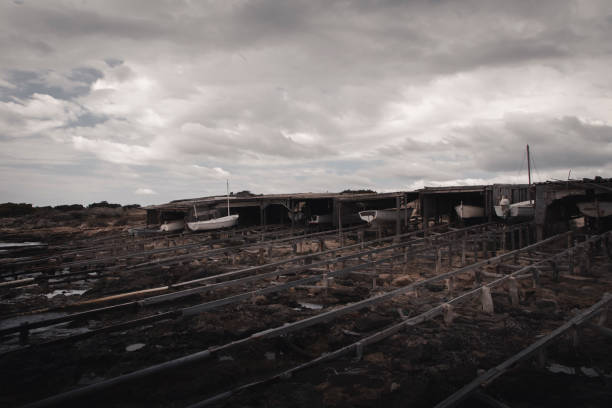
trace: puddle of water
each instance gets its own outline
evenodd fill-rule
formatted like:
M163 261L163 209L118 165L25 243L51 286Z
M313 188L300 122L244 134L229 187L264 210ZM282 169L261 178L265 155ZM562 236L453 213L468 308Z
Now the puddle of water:
M319 310L323 308L323 306L318 304L311 303L305 302L298 302L299 305L303 308L314 310Z
M0 248L14 248L32 246L42 246L47 245L47 244L40 242L30 242L14 243L10 243L0 242Z
M137 351L137 350L141 349L147 345L143 343L136 343L131 345L130 345L125 348L126 351L129 352Z
M559 364L553 363L547 367L550 372L555 373L561 373L565 374L572 375L576 374L575 369L571 367L569 367Z
M10 327L14 327L27 322L31 323L43 320L48 319L65 316L67 313L57 312L48 312L46 313L42 313L30 315L17 316L8 318L0 321L0 329L4 329Z
M65 289L57 289L50 293L46 294L46 297L49 299L59 295L70 296L79 295L79 296L83 294L87 291L86 289L80 290L75 289L71 290Z

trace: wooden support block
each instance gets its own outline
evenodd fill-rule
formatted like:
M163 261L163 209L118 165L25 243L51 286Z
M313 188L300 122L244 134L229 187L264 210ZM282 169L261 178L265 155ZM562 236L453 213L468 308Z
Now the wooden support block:
M265 250L262 248L260 248L258 254L258 264L261 265L265 264Z
M481 290L481 298L482 308L485 313L493 314L494 312L494 306L490 288L487 286L483 286Z

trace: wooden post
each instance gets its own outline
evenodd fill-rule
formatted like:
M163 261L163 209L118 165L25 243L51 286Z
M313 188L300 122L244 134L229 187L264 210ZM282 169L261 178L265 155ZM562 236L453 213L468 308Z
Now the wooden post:
M449 298L452 298L454 293L454 277L451 276L450 278L446 279L445 280L445 286L446 286Z
M536 268L531 268L531 270L533 281L533 288L538 288L540 285L540 277L539 270Z
M461 263L461 267L465 267L466 263L466 248L467 242L466 244L466 239L465 236L462 240L462 246Z
M444 324L448 325L452 324L453 321L456 316L456 314L454 313L452 305L451 305L447 303L443 305L442 305L444 320Z
M518 283L515 277L510 277L509 280L509 292L511 303L511 305L515 307L518 306L519 302Z
M436 274L439 274L441 269L442 254L441 247L438 247L436 252L435 271Z
M344 246L343 242L342 223L342 202L338 200L338 221L339 245L340 247Z
M400 209L401 205L399 196L396 196L396 234L395 241L399 243L399 238L401 229L400 216Z
M557 266L557 264L554 260L549 262L552 269L552 280L555 282L559 282L559 270Z
M453 260L453 250L452 239L449 243L448 248L448 264L449 268L452 268L453 264L452 262Z

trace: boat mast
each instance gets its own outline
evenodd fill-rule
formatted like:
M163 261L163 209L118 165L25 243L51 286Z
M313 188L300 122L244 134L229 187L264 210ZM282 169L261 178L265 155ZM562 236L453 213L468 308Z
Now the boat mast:
M529 200L531 204L531 175L530 156L529 146L527 143L526 148L527 157L528 171L528 188Z
M229 181L230 180L226 179L226 183L227 199L227 214L229 217L230 213L229 196Z

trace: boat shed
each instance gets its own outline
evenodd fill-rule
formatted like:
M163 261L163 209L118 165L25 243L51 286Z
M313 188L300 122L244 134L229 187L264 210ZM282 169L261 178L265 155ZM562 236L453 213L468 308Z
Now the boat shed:
M585 202L612 201L612 178L605 179L600 177L592 179L557 181L551 181L535 184L535 196L536 202L535 221L538 241L553 234L569 230L573 219L582 217L578 209L577 204ZM610 217L590 219L587 217L586 222L591 224L592 229L600 230L612 227Z
M393 208L404 206L418 198L417 192L363 193L349 193L303 193L260 195L230 195L229 199L225 196L214 196L172 201L170 203L145 207L147 214L147 226L154 226L164 222L178 219L193 220L205 214L214 217L227 215L228 205L230 214L240 214L240 224L245 226L254 225L266 226L273 223L282 224L292 224L298 221L289 216L293 213L303 213L303 220L307 220L311 215L332 214L332 225L336 227L361 222L358 217L358 212L363 210ZM402 220L398 224L407 225L407 220Z

